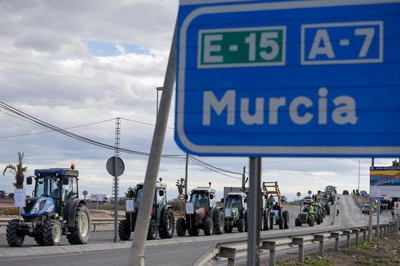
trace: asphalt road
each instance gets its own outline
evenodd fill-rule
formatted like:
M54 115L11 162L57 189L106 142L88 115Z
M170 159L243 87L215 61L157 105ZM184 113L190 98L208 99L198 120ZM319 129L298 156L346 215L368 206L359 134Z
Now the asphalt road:
M131 241L120 243L113 243L114 234L110 226L111 231L103 231L92 233L90 240L90 244L86 245L73 246L69 245L65 237L59 246L53 247L42 247L37 245L31 238L27 237L24 246L19 248L14 248L8 247L5 238L4 229L0 229L0 261L0 265L19 265L17 266L48 265L66 266L75 265L97 265L102 266L123 265L127 265L130 252ZM180 237L176 236L170 239L146 241L146 265L191 265L214 244L226 241L239 240L243 240L247 238L247 233L233 233L216 236ZM261 232L262 237L277 236L285 232L293 232L298 233L300 229L305 232L312 232L312 230L327 227L358 226L368 224L368 215L362 213L351 196L340 196L338 208L340 208L340 216L332 215L325 218L323 224L312 227L305 225L298 227L294 227L294 220L300 208L299 206L288 206L285 208L289 211L290 219L290 228L285 230L279 230L276 226L275 229ZM381 223L391 220L391 214L381 214ZM284 255L294 251L285 251ZM376 223L376 215L373 222ZM7 253L7 257L1 255ZM224 261L220 262L223 266Z

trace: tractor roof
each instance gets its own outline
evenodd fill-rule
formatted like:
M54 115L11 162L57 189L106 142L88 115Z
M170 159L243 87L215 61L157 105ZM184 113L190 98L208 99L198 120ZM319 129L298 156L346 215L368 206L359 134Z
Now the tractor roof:
M37 169L34 171L34 175L40 177L38 176L45 175L50 175L67 176L78 177L79 175L79 171L68 168L51 168L49 169Z
M242 197L247 197L246 193L240 192L229 192L228 194L227 192L227 197L232 196L238 196L238 195Z
M156 186L156 188L165 188L165 189L167 188L167 184L159 181L157 181ZM143 186L144 184L144 182L141 182L136 185L138 186Z
M196 187L198 188L194 188L193 187L192 192L199 191L206 191L210 193L215 193L216 191L215 189L208 187Z

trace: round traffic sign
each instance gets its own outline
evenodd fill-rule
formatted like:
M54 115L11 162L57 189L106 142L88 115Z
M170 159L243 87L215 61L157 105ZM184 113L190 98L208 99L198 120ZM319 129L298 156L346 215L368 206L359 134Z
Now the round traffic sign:
M297 192L297 195L298 197L302 195L301 194L300 192Z
M124 173L125 167L124 163L122 159L118 157L113 156L109 158L106 164L106 168L108 172L111 176L120 176ZM115 166L116 163L116 168Z
M184 194L180 194L178 197L179 200L184 201L185 199L185 198Z

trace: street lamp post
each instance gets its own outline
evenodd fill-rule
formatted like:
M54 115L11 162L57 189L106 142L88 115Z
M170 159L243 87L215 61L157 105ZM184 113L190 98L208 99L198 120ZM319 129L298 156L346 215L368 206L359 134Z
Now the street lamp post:
M156 87L157 95L156 111L156 118L158 114L159 102L159 98L158 94L159 96L159 91L162 91L163 89L163 87Z

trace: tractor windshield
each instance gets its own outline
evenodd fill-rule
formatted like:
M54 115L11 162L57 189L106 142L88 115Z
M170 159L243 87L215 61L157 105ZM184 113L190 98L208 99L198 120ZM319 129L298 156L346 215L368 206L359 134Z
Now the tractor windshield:
M35 197L47 197L51 196L55 198L60 196L58 189L59 183L59 178L55 176L51 175L52 176L43 176L36 179L35 192Z
M240 209L242 205L242 200L241 196L237 195L230 195L229 197L228 195L225 206L227 208L238 208Z
M194 204L195 209L202 208L200 207L208 208L209 199L207 191L194 191L196 192L192 192L190 202Z
M136 192L136 197L135 202L140 202L141 200L142 195L143 191L143 187L141 186L140 188L138 185Z

